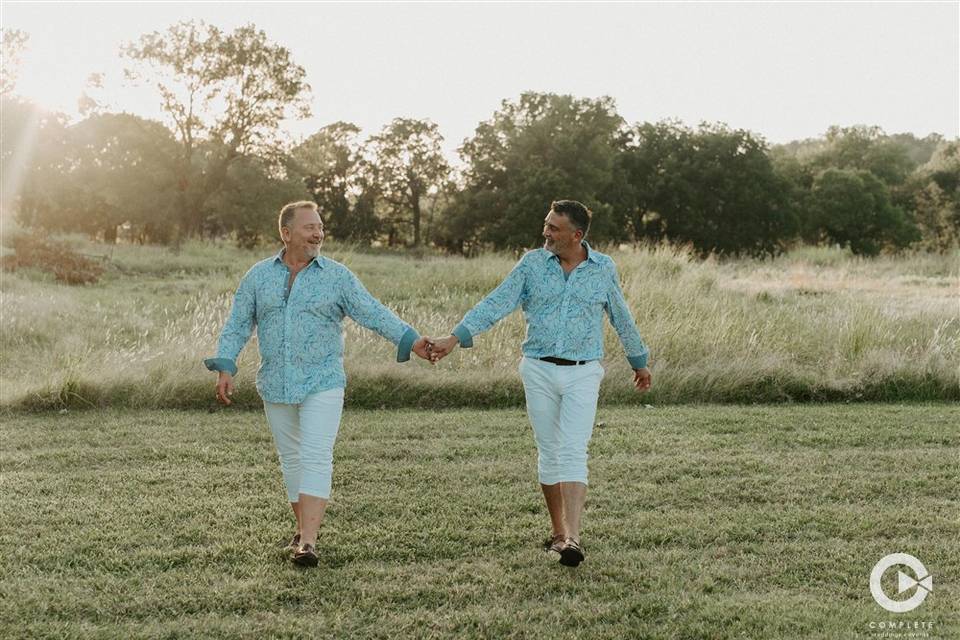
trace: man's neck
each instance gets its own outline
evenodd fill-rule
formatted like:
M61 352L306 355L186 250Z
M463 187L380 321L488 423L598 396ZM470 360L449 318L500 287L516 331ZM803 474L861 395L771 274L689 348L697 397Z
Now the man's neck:
M587 250L581 243L569 251L562 254L557 254L560 263L562 267L572 267L587 259Z
M293 270L299 270L305 267L314 257L303 254L296 254L290 250L286 249L283 256L284 263Z

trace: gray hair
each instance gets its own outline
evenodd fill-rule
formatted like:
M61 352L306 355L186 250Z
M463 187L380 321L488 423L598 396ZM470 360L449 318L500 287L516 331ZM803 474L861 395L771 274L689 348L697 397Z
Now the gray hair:
M296 211L297 210L303 208L308 208L314 211L318 211L318 207L316 203L312 201L303 200L301 201L292 202L283 206L279 215L278 226L281 230L284 226L289 228Z

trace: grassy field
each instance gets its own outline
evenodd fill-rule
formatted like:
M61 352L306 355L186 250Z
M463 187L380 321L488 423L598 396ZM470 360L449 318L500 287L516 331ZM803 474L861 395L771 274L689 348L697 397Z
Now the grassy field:
M608 326L603 401L625 403L836 401L919 401L960 399L960 299L957 256L920 255L862 260L835 249L802 249L772 261L700 261L678 248L613 249L626 295L652 353L653 392L643 399L632 392L627 361L612 329ZM3 274L0 346L0 407L32 409L69 407L206 408L213 403L214 376L203 368L202 358L211 356L239 279L254 262L277 251L274 247L245 252L223 244L190 243L178 253L158 247L96 245L76 236L68 240L84 254L105 256L106 274L98 284L82 287L62 286L35 269ZM368 408L505 407L523 405L517 367L524 326L518 311L475 341L475 349L459 350L434 369L420 361L397 365L392 344L347 321L348 406ZM514 257L494 254L470 260L447 256L360 252L328 243L324 253L351 266L371 291L424 334L444 334L510 270ZM253 383L258 356L254 339L240 357L238 405L256 410L260 405Z
M469 638L873 638L869 623L896 619L934 622L927 638L956 638L960 632L960 528L957 484L960 408L948 405L840 405L805 406L601 407L591 451L591 490L583 528L588 560L577 570L563 568L537 548L549 524L536 484L532 437L522 411L347 411L337 445L333 500L319 541L326 556L318 570L307 573L288 564L279 548L293 527L263 415L230 409L208 412L106 410L28 415L6 413L2 420L3 495L0 534L0 638L159 638L208 637ZM934 591L916 611L898 616L884 612L870 597L867 577L876 560L894 551L916 554L934 576Z

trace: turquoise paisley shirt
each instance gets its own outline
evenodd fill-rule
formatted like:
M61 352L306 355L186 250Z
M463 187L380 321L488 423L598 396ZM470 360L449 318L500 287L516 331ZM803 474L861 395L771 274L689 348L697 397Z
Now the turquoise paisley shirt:
M595 360L603 357L603 315L608 316L623 345L632 369L646 368L649 352L637 329L634 319L622 293L615 263L610 257L594 250L584 241L588 256L566 278L557 256L542 248L526 252L504 281L467 313L461 322L453 331L464 348L472 347L474 336L489 329L520 306L525 314L527 333L521 349L524 355L535 358L550 356L572 360Z
M311 393L345 386L346 380L343 364L344 343L341 323L346 316L398 345L397 362L409 361L412 345L419 337L416 331L370 294L355 275L343 264L322 256L315 258L300 271L288 290L290 271L283 261L282 249L276 256L258 262L243 277L236 292L230 314L220 336L216 356L203 361L208 369L236 374L236 359L256 327L261 361L256 380L257 389L263 400L274 403L299 404Z

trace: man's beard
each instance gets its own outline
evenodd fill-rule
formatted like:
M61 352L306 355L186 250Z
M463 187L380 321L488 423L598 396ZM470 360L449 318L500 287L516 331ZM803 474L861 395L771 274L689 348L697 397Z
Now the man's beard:
M321 246L320 244L307 243L304 250L305 254L311 257L317 257L319 254Z

